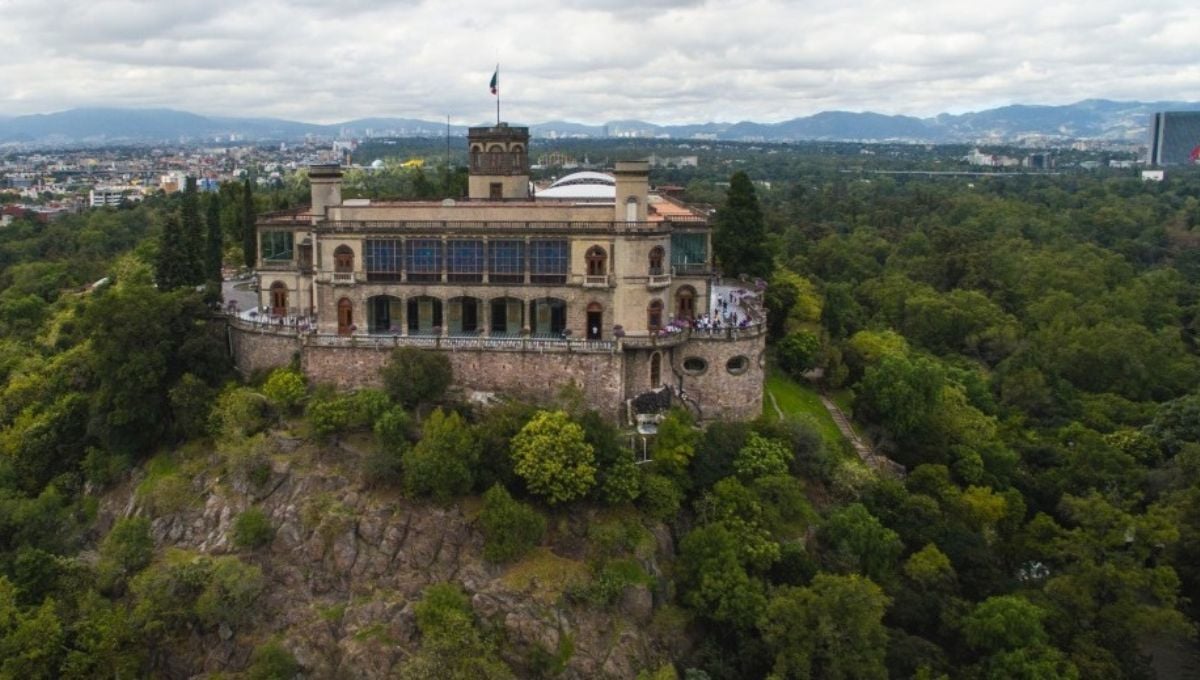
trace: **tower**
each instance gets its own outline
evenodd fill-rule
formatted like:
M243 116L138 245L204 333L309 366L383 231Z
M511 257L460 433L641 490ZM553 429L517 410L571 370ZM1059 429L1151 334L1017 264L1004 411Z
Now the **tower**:
M468 193L471 200L527 200L529 196L529 169L528 152L529 132L527 127L510 127L504 122L492 127L469 128L468 139L470 160Z

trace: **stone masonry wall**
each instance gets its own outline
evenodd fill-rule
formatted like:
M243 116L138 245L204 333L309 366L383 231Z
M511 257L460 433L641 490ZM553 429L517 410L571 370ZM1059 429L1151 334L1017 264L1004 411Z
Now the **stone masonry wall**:
M616 417L624 396L623 373L623 357L620 353L514 352L471 350L426 350L444 352L451 362L456 386L466 389L495 392L539 402L552 401L566 384L573 382L581 388L588 403L606 416ZM380 370L387 361L390 352L365 347L306 346L302 364L306 374L314 381L334 384L343 389L380 385Z
M244 329L230 323L228 327L231 351L237 370L244 376L248 376L257 371L267 370L287 365L300 347L300 340L294 335L288 335Z
M693 338L670 351L670 368L664 365L664 379L681 386L688 398L698 402L703 420L751 420L761 415L765 364L765 333L755 337L733 340L713 340ZM683 363L689 357L696 357L705 361L708 367L697 375L684 370ZM739 373L731 373L727 367L730 359L745 357L745 370ZM668 370L674 374L669 379L666 374Z

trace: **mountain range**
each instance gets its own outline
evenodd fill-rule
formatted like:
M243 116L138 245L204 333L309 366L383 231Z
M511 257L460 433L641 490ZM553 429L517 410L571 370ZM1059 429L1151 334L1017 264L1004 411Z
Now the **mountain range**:
M1040 138L1063 140L1093 139L1136 142L1146 141L1151 113L1167 110L1200 111L1200 102L1126 102L1092 99L1066 105L1013 105L962 114L942 114L928 118L866 112L828 111L774 123L744 122L662 125L638 120L621 120L595 126L559 120L529 125L534 137L649 137L778 142L809 140L842 141L900 141L934 143L998 143ZM55 113L0 117L0 144L44 145L141 143L220 140L291 141L312 137L325 138L379 136L440 137L447 134L447 123L405 118L364 118L328 125L269 118L215 117L168 109L79 108ZM448 126L452 136L465 136L466 126Z

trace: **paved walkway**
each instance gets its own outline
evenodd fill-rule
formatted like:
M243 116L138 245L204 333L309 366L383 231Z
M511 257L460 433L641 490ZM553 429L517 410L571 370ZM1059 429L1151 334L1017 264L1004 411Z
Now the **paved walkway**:
M898 463L878 454L870 445L863 441L854 429L845 413L829 398L824 394L818 394L821 402L831 416L842 435L850 442L860 459L866 464L880 472L902 477L906 474L903 466Z

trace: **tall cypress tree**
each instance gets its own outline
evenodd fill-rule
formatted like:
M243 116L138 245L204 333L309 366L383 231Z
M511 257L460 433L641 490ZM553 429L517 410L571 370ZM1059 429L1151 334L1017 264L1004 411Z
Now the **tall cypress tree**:
M251 183L248 176L243 186L242 225L243 253L245 266L251 268L255 267L257 259L256 213Z
M769 277L773 270L772 256L766 244L765 224L753 184L744 172L739 171L732 175L725 205L719 208L716 215L713 245L717 261L725 274L731 276L743 274L764 278Z
M157 258L155 262L155 278L158 288L165 291L175 289L188 284L190 269L186 256L184 237L179 218L172 214L167 214L159 237Z
M205 265L207 281L221 282L222 277L221 271L223 256L223 240L222 236L220 194L214 193L209 196L207 204L206 217L207 237Z
M199 214L199 203L195 177L187 177L181 203L181 238L183 262L180 269L185 273L183 285L199 285L204 283L206 279L204 268L205 237Z

